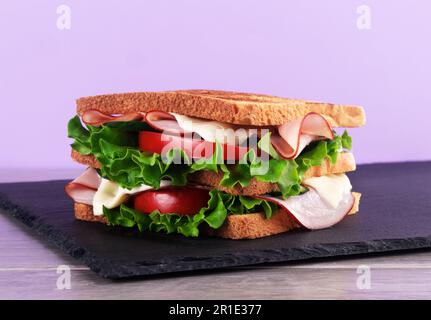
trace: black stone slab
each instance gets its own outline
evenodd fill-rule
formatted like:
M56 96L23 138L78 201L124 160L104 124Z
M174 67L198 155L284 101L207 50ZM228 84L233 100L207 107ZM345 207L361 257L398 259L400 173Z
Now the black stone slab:
M65 181L0 184L0 208L19 219L65 251L81 261L103 277L112 278L123 278L146 275L195 270L212 269L227 267L335 256L339 256L431 247L431 162L360 165L356 172L349 174L355 190L363 194L359 214L351 216L332 228L318 231L308 231L300 230L255 240L233 240L205 237L195 239L174 235L151 233L141 235L128 231L110 228L102 224L78 221L74 220L72 203L63 192Z

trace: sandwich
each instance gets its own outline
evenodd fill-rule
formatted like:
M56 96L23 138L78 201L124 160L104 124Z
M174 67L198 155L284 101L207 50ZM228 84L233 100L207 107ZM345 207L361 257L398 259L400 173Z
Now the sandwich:
M361 194L353 190L346 173L356 170L355 160L351 152L352 140L345 128L365 125L365 115L363 107L289 99L266 95L208 90L182 90L177 91L112 94L77 99L77 114L68 122L68 137L73 139L71 155L73 160L87 167L80 176L66 185L65 191L74 200L75 219L104 223L111 227L128 228L140 233L156 232L180 234L187 237L212 236L234 239L255 239L296 229L313 230L328 228L358 212Z

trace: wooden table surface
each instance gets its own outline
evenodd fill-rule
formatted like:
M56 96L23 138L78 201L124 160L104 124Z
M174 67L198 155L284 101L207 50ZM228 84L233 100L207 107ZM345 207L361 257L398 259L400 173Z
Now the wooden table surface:
M431 298L431 251L416 251L350 258L329 259L289 264L275 264L263 266L232 268L215 272L199 272L147 278L136 281L113 281L101 278L79 262L50 244L16 219L0 211L0 299L188 299L427 299ZM0 169L0 182L45 180L69 178L76 176L81 170L22 170ZM57 267L66 264L70 269L70 289L58 289L57 283L62 274L57 274Z

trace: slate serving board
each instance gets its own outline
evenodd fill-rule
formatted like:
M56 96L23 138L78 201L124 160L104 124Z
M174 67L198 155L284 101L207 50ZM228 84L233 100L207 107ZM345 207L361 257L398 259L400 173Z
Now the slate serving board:
M409 163L377 164L359 166L356 172L349 174L355 191L363 193L359 214L350 216L334 227L326 230L310 231L299 230L256 240L233 240L205 237L195 239L174 235L151 233L141 235L128 231L110 228L102 224L78 221L74 219L72 202L64 193L63 188L66 181L0 184L0 208L17 218L69 254L81 261L103 277L115 279L174 272L220 268L323 257L360 254L431 247L431 162L413 162Z

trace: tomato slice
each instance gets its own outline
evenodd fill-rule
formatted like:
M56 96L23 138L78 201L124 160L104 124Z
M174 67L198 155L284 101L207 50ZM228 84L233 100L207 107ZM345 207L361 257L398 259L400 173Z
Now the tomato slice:
M208 158L212 156L215 149L216 143L180 136L158 133L160 132L141 131L139 134L139 146L140 150L153 153L161 154L175 148L178 149L184 150L188 156L194 159ZM238 160L242 159L249 149L245 147L243 147L225 144L221 144L223 151L223 160Z
M134 208L139 211L147 214L157 210L164 214L167 213L174 213L180 215L190 215L197 214L201 208L206 207L209 199L210 199L209 191L201 188L181 187L169 187L157 190L150 190L137 194L134 198Z

